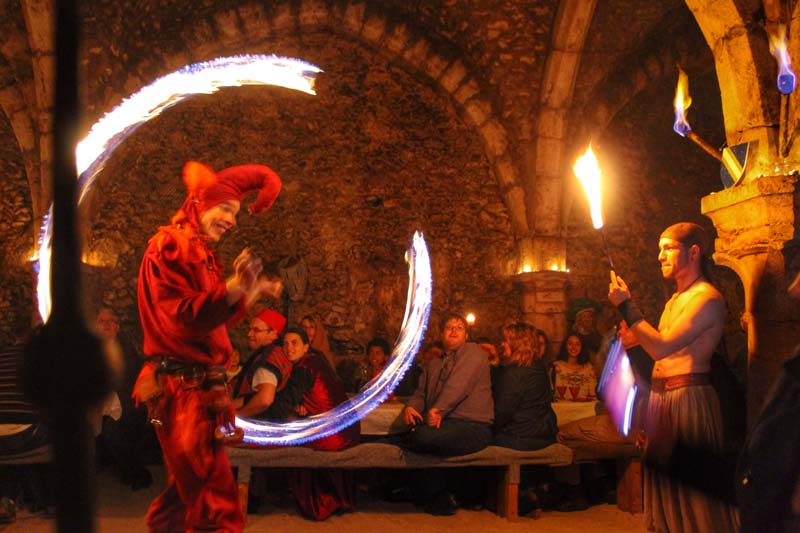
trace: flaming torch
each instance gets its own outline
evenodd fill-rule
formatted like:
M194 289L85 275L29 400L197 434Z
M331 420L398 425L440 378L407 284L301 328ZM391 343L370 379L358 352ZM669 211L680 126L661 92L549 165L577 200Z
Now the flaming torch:
M787 49L786 36L786 27L782 23L779 27L777 35L770 35L770 51L777 60L779 68L779 72L777 78L777 85L778 89L782 94L787 95L793 92L796 86L796 77L791 68L791 59Z
M603 221L601 209L601 184L600 180L601 172L596 158L593 152L590 144L586 152L578 158L573 168L575 174L580 181L586 193L589 202L592 221L594 228L600 230L605 253L611 270L615 270L609 251L603 228Z
M725 146L721 151L715 148L693 131L686 118L686 113L692 102L688 88L688 75L678 66L679 75L675 93L674 104L675 120L673 128L676 133L691 140L707 153L721 162L736 183L742 175L743 171L741 164L731 149Z

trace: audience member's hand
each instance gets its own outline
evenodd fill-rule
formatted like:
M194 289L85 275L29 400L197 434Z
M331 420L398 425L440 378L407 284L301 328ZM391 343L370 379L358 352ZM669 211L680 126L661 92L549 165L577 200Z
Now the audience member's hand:
M427 414L427 424L430 426L438 429L440 427L442 419L441 412L438 408L431 408Z
M610 273L610 280L608 296L609 301L616 306L631 297L631 295L627 285L621 277L617 276L613 269Z
M418 421L422 421L423 417L416 409L410 406L406 406L403 411L403 420L406 425L411 426L416 425Z

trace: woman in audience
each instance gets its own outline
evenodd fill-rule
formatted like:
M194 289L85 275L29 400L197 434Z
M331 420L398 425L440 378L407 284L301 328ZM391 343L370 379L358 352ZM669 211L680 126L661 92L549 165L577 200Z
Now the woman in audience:
M327 334L324 326L320 320L311 315L307 315L302 318L301 323L302 328L305 332L309 340L309 344L311 349L322 353L329 364L331 368L335 368L334 360Z
M288 328L284 334L283 345L284 353L293 364L292 376L304 374L310 377L302 398L302 404L295 410L300 415L316 415L326 412L348 399L340 380L322 354L310 349L309 340L304 330L299 328ZM300 469L293 472L290 479L291 488L297 504L303 515L316 520L323 520L335 512L353 511L355 504L355 483L353 471L333 469ZM320 451L337 451L358 444L360 435L360 423L355 423L332 435L304 444L304 446Z
M597 380L593 366L590 361L588 352L582 344L580 337L573 332L565 340L554 364L555 372L555 388L556 396L559 401L589 401L595 399Z
M540 352L535 327L522 321L506 325L503 330L505 341L500 365L493 374L492 385L494 401L494 444L518 450L538 450L555 442L557 431L556 416L551 406L552 396L546 367Z

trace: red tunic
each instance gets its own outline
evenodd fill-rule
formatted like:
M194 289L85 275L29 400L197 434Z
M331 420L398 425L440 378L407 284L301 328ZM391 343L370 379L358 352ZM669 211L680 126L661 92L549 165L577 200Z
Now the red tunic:
M221 268L204 238L187 223L181 226L162 227L150 241L144 255L139 274L138 295L139 312L144 336L144 356L149 357L164 355L196 363L226 366L233 353L225 324L244 315L243 303L231 308L226 301L227 292Z
M182 211L175 219L184 223L161 228L150 241L144 255L139 275L138 302L144 337L144 353L146 357L164 356L207 365L226 365L233 353L225 324L238 316L243 309L241 302L232 307L227 304L225 282L220 268L206 241ZM163 393L157 403L163 425L156 428L168 473L167 488L150 506L146 520L150 531L215 531L238 532L243 531L244 521L236 486L224 446L213 438L217 417L208 409L214 393L200 388L186 389L175 376L165 375ZM155 362L148 362L143 369L142 374L154 371Z

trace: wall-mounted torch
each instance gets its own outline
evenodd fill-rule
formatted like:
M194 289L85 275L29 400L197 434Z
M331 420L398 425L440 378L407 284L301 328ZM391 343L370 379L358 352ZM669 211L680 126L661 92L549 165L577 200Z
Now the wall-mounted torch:
M707 153L721 162L736 183L742 177L743 171L742 165L729 147L725 147L721 150L715 148L693 131L686 118L686 113L692 102L689 92L688 83L688 75L678 66L679 74L674 101L675 120L673 128L676 133L691 140Z

